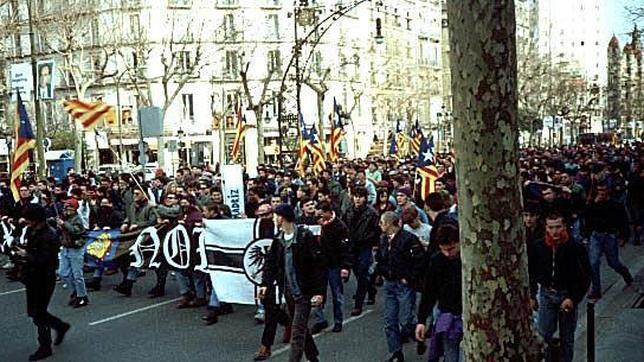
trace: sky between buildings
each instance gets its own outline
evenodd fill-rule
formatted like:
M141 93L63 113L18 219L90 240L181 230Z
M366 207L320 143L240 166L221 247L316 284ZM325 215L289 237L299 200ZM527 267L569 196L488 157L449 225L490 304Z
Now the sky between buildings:
M631 16L625 8L628 6L640 6L644 7L644 0L606 0L607 22L607 29L609 38L614 34L619 38L622 48L629 39L628 32L632 31L634 23ZM640 19L637 25L641 28L644 23L644 19ZM609 39L607 39L605 44L608 44Z

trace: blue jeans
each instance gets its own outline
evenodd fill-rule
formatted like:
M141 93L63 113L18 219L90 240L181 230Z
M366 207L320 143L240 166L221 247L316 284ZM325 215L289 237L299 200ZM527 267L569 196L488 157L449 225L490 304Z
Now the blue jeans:
M616 236L615 234L593 232L590 239L589 257L592 271L592 291L596 293L601 293L602 291L601 287L600 272L601 256L605 254L609 266L614 270L621 275L628 273L628 269L619 261L619 247Z
M66 284L70 286L78 298L86 297L87 295L83 273L83 265L85 252L84 248L73 248L63 247L60 256L60 276Z
M208 309L218 309L220 306L220 302L214 288L214 286L211 290L208 306Z
M369 286L369 268L372 264L373 258L371 247L364 247L356 252L354 258L353 271L357 280L357 287L355 297L355 309L362 309Z
M199 299L205 299L205 292L206 274L200 272L185 270L187 271L181 271L177 276L177 281L179 285L180 294L185 296L189 294L194 287L195 297Z
M327 274L328 284L331 290L333 307L334 320L335 324L342 324L343 320L343 314L342 310L344 302L343 289L343 282L340 274L341 269L338 267L327 269ZM314 318L317 323L327 322L324 314L324 304L314 310Z
M384 281L384 311L385 333L389 352L394 353L402 350L401 339L402 335L412 336L415 326L407 324L410 319L410 313L413 321L414 310L412 306L412 301L416 293L410 287L399 282Z
M564 299L564 295L565 291L557 291L541 288L539 298L538 321L537 327L539 332L546 342L546 361L552 361L548 358L552 352L552 346L553 336L558 326L561 349L561 355L562 361L573 361L574 345L574 337L577 320L577 305L569 312L564 312L559 309Z

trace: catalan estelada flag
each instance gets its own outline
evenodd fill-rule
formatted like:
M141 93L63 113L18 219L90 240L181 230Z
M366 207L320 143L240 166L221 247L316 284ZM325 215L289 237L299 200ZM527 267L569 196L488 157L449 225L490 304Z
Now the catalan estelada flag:
M430 193L435 191L434 184L438 176L438 172L434 163L433 140L424 138L421 143L420 152L418 156L416 175L417 173L417 182L420 182L421 199L425 200Z
M245 116L242 115L242 106L240 100L237 105L236 116L237 116L236 131L231 153L231 160L235 161L239 156L241 152L241 142L245 135L248 125L246 125L246 121Z
M29 153L36 145L34 133L24 105L19 92L17 93L17 116L18 121L15 128L15 149L13 155L10 183L10 187L15 201L20 200L19 192L22 176L25 170L29 167L30 157Z
M103 117L114 112L114 107L108 105L102 102L89 103L75 99L70 100L64 100L63 103L65 111L69 113L76 121L82 125L83 129L89 129L95 127L101 119Z
M342 140L344 136L344 130L343 126L339 107L336 102L336 100L334 97L333 110L333 114L331 123L332 125L332 129L330 141L329 160L332 162L337 162L340 157L340 145Z
M418 120L417 119L415 124L410 130L409 136L410 140L410 148L411 156L417 157L420 152L420 147L424 136Z

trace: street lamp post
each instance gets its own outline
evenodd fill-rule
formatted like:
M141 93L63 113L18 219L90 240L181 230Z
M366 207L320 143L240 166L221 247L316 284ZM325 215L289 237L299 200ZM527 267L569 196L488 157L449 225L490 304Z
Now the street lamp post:
M298 4L295 4L294 19L294 46L293 53L283 74L279 90L278 99L278 128L280 131L278 141L279 155L281 156L283 151L283 134L282 130L283 124L284 94L286 90L285 83L291 66L295 66L297 118L301 112L301 83L302 81L300 63L300 59L302 48L314 34L326 24L329 23L329 27L334 23L356 7L366 2L370 2L373 0L358 0L347 6L339 6L329 15L317 23L302 39L298 39L298 21L303 21L299 25L305 26L310 25L315 21L314 10L309 8L308 1L302 1ZM377 30L375 39L378 44L382 43L383 37L381 32L380 19L376 19ZM320 41L321 35L312 45L312 52ZM382 6L382 0L376 0L377 6ZM279 156L280 166L283 166L283 159ZM298 136L300 132L300 127L298 123L297 128Z

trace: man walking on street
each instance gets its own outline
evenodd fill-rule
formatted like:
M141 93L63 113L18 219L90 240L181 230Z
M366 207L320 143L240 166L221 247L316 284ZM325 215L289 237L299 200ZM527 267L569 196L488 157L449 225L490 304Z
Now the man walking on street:
M267 257L262 279L262 285L258 292L260 298L266 297L268 288L277 282L280 290L285 290L287 303L291 304L293 308L291 347L289 358L289 362L300 362L304 353L308 361L317 362L319 353L307 326L311 308L321 306L326 286L324 257L318 241L308 229L295 226L295 213L291 205L281 204L274 209L274 219L281 232L273 242Z
M57 219L57 222L62 231L62 238L61 242L63 247L60 256L60 276L71 289L73 291L70 296L69 305L77 308L87 306L89 302L83 272L83 265L85 252L83 235L85 231L81 217L77 212L79 205L78 200L71 198L65 202L65 219Z
M351 314L353 317L362 314L365 297L370 286L369 269L373 261L372 249L378 244L379 233L377 212L371 206L367 205L367 199L368 195L367 191L364 187L358 186L352 191L354 206L347 211L345 218L345 222L349 230L350 241L353 246L353 270L357 280L357 288L355 294L355 306Z
M333 306L334 323L333 332L337 333L342 331L343 323L343 314L342 310L344 302L343 287L343 282L349 278L352 257L351 252L352 248L348 236L348 230L346 226L336 215L331 204L327 201L323 201L319 207L321 214L321 245L325 255L327 264L327 274L328 284L331 291ZM324 304L315 310L314 317L316 323L313 327L311 333L315 335L328 327L328 323L324 315Z
M533 309L538 310L538 316L537 329L546 342L546 361L555 362L554 357L553 338L558 326L561 346L561 361L568 362L573 360L575 333L577 321L577 307L587 291L590 283L590 265L587 254L583 246L572 239L566 225L564 216L552 211L545 219L545 237L534 244L533 252L529 253L533 259L530 263L530 286ZM537 304L537 285L540 286L539 301Z
M381 216L380 227L383 233L376 257L378 263L377 272L385 279L384 286L385 309L384 313L385 331L388 348L391 355L389 362L403 362L402 342L413 336L415 324L413 320L415 305L415 292L410 285L416 278L415 261L424 256L424 251L416 236L409 232L402 229L398 215L394 212L388 211Z
M33 318L33 323L37 326L39 347L35 353L29 356L29 361L35 361L47 358L52 355L51 342L51 329L53 328L57 333L54 345L58 345L62 343L65 335L70 328L69 324L50 314L47 310L52 295L55 288L58 259L59 239L55 230L46 224L45 208L35 205L26 206L22 214L29 227L27 234L27 244L25 248L16 248L16 253L24 263L24 282L26 286L27 307L28 315Z
M625 240L628 236L628 225L626 213L623 205L618 203L610 198L610 191L607 184L599 184L596 190L597 194L593 202L588 206L586 216L586 236L590 235L590 247L589 251L590 263L592 270L592 290L589 295L589 299L597 299L601 298L602 292L600 278L600 266L602 254L605 254L609 266L622 276L627 286L634 281L627 267L623 265L619 259L619 242Z

